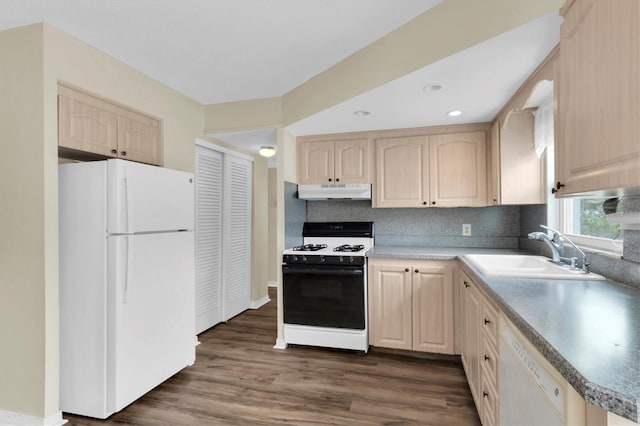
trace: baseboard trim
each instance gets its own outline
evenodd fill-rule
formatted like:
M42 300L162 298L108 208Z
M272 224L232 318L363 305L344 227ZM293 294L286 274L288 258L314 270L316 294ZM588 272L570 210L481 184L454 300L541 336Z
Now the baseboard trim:
M4 410L0 410L0 425L25 426L59 426L67 423L68 421L62 417L62 412L60 411L46 418L42 418Z
M250 309L257 309L264 305L270 301L270 299L268 295L267 295L256 301L251 301Z
M268 281L268 287L277 287L277 281Z
M287 343L283 340L285 339L277 339L275 344L273 348L275 349L279 349L283 350L287 348Z

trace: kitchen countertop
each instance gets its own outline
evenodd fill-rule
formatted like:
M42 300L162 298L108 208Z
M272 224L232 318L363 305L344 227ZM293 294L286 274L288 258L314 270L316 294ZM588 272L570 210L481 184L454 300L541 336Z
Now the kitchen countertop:
M640 289L611 281L556 280L487 277L466 260L464 255L484 253L499 254L517 254L518 250L495 250L491 249L376 246L366 254L371 258L407 258L431 260L452 260L458 258L485 292L503 311L506 315L586 401L635 422L640 421Z

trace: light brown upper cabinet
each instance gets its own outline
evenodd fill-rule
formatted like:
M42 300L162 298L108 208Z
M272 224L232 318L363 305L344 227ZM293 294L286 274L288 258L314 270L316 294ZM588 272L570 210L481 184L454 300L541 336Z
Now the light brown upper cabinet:
M298 144L298 183L305 184L342 183L346 184L357 183L370 183L369 172L369 160L368 139L327 140L300 140Z
M612 195L621 193L640 194L640 77L640 2L636 0L569 0L561 10L564 20L561 28L558 90L557 90L555 175L557 195L588 194Z
M59 148L63 156L73 158L119 158L156 165L161 165L161 128L159 120L144 115L82 92L63 86L58 86L58 138Z
M430 187L430 204L437 207L486 206L486 132L472 132L455 134L435 135L429 137L430 156L429 161Z
M376 184L372 203L373 207L419 207L428 205L429 197L429 140L428 136L409 136L407 137L381 138L376 140Z
M507 122L503 125L498 119L492 127L490 148L489 203L493 205L505 204L542 204L546 202L544 171L544 155L540 157L536 154L534 146L534 117L533 112L526 110L510 112Z
M441 207L486 206L486 160L485 131L475 132L383 138L376 140L376 185L374 193L373 207Z

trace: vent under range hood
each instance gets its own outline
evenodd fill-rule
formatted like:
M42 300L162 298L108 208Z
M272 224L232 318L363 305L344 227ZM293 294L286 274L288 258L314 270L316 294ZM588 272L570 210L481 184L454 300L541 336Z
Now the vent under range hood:
M371 200L371 184L306 184L304 185L298 185L298 199L308 200L348 199L357 200Z

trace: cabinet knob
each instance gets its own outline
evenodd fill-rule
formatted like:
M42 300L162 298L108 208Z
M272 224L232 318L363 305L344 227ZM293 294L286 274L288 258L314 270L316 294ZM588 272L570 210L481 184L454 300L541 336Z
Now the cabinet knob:
M483 397L486 398L490 395L488 393L487 391L483 391Z
M561 188L562 188L566 186L559 181L556 184L555 188L553 188L551 189L551 193L554 194L558 192Z
M332 179L330 178L327 180L330 182L332 182Z
M486 355L484 355L484 359L485 361L489 361L490 359L490 357Z
M494 197L493 200L493 202L497 202L497 198Z
M112 149L111 152L113 154L117 154L117 150L116 149Z
M432 201L432 205L436 205L436 201Z
M469 288L470 286L470 285L467 281L463 281L465 288Z
M405 268L405 272L409 272L409 268Z
M126 151L122 151L121 154L122 156L126 156L127 154L127 152Z
M491 321L485 318L484 320L484 324L487 325L491 323Z
M419 270L417 269L416 268L414 272L416 273L419 273Z
M341 179L337 178L335 180L336 182L340 182L338 181Z
M427 202L425 201L424 200L422 204L424 205L427 205Z

